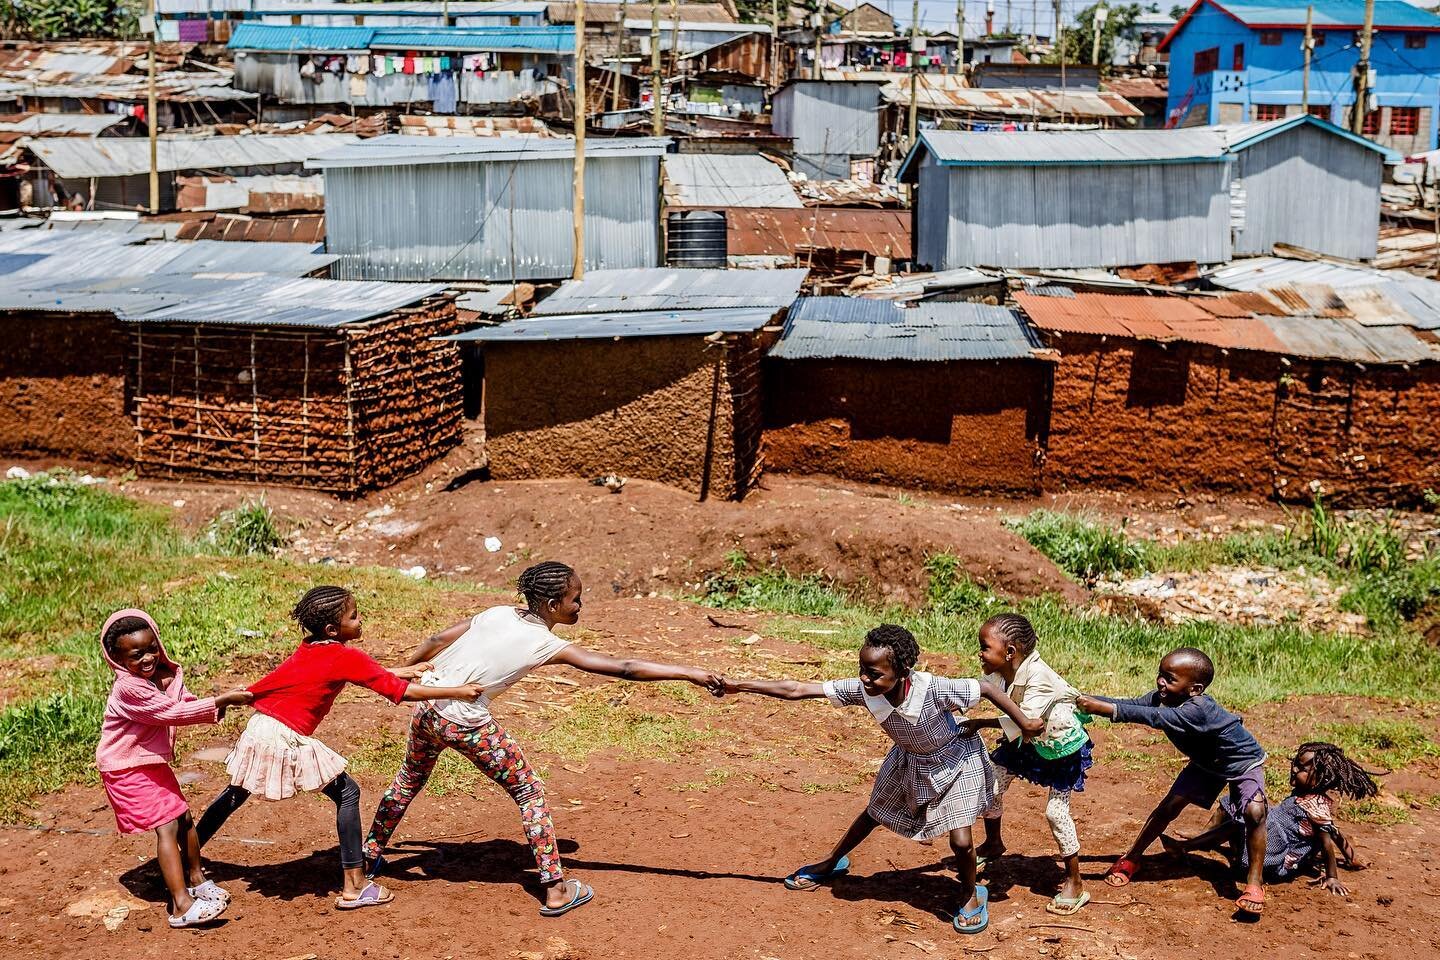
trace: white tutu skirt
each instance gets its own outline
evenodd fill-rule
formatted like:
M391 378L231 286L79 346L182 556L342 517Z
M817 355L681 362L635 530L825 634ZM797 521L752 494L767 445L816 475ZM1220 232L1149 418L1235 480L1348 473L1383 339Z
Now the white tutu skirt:
M318 790L346 770L347 760L317 739L302 735L270 716L254 712L225 763L232 785L269 800L285 799L297 793Z

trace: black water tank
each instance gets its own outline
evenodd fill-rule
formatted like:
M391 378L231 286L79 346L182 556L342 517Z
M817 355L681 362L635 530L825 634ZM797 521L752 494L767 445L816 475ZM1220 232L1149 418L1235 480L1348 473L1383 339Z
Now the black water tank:
M723 212L707 211L683 211L669 214L667 218L667 264L672 267L695 268L725 268L727 264L727 232L726 217Z

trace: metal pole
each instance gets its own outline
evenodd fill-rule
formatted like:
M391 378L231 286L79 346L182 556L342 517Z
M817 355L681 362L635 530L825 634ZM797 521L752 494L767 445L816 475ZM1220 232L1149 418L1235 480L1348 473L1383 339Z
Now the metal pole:
M1309 92L1311 64L1313 55L1313 4L1306 7L1307 11L1303 44L1302 100L1302 113L1309 113Z
M680 7L679 0L672 0L672 26L669 65L669 75L672 87L679 76L679 63Z
M771 0L771 20L772 32L769 46L770 56L770 66L767 79L771 86L778 86L779 80L777 75L778 65L778 53L777 49L779 25L779 0Z
M664 113L662 99L662 86L659 14L659 0L651 0L652 11L650 41L652 100L652 135L658 137L664 135Z
M822 33L824 17L818 2L817 9L813 16L812 22L815 34L814 43L812 79L819 80L823 77L821 64L822 56Z
M1358 135L1363 134L1364 119L1367 112L1367 105L1369 90L1369 71L1374 19L1374 0L1366 0L1363 30L1361 34L1359 58L1356 68L1355 81L1355 103L1352 113L1352 131Z
M1107 15L1107 10L1103 4L1097 4L1092 14L1093 37L1092 42L1092 64L1099 66L1101 35Z
M965 0L957 0L957 31L956 56L955 63L957 72L963 73L964 55L965 9Z
M1062 125L1065 121L1065 90L1067 86L1066 75L1066 62L1065 49L1063 41L1061 0L1054 0L1055 25L1052 46L1058 54L1059 60L1061 85L1060 106L1060 114L1059 119Z
M147 45L147 125L149 156L149 212L156 215L159 211L160 199L158 169L158 112L156 83L155 4L154 0L147 0L147 14L149 30ZM92 189L91 202L93 206L94 198Z
M918 64L916 60L915 51L920 15L920 7L919 0L912 0L912 21L909 58L910 73L909 94L910 100L908 116L908 133L907 150L913 148L917 138L918 116Z
M575 0L575 97L574 118L575 150L573 170L574 257L572 277L578 280L584 276L585 262L585 209L584 186L585 164L585 143L587 108L587 94L585 78L585 0Z

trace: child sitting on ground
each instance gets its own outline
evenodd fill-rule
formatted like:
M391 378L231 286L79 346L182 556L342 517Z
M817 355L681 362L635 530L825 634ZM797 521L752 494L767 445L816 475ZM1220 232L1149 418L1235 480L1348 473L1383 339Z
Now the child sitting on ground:
M1003 796L1017 776L1049 790L1044 814L1065 865L1066 879L1046 910L1057 915L1074 915L1090 901L1080 876L1078 832L1070 812L1070 792L1084 790L1087 769L1092 766L1090 738L1076 716L1074 704L1075 691L1041 659L1037 650L1038 636L1028 619L1016 613L1002 613L989 618L979 630L980 662L987 680L1015 700L1025 715L1045 722L1044 734L1026 743L1018 725L1006 717L964 721L962 731L996 727L1004 732L1000 744L990 755L998 776L997 794L982 815L985 825L985 840L976 850L979 866L998 859L1005 851L1002 833Z
M1150 815L1129 852L1112 866L1105 879L1111 886L1122 886L1134 879L1140 857L1189 804L1209 810L1228 784L1230 802L1243 818L1249 862L1245 889L1235 904L1242 913L1260 915L1264 902L1262 867L1265 859L1267 806L1262 768L1267 755L1239 717L1227 711L1205 692L1215 677L1213 663L1207 655L1196 648L1178 648L1165 655L1159 666L1155 691L1129 700L1079 695L1075 703L1080 710L1118 722L1141 723L1162 731L1189 761L1163 800Z
M173 758L175 726L217 723L228 706L250 703L251 693L239 688L212 698L198 698L186 689L181 666L170 659L160 641L155 621L141 609L125 609L110 615L101 630L102 654L116 676L105 708L96 755L97 768L121 833L130 834L154 830L157 838L157 858L170 900L168 925L176 929L212 922L226 909L231 895L205 877L200 860L200 846L189 808L170 763Z
M879 824L908 839L923 840L947 834L959 867L959 907L952 924L957 933L976 934L988 927L988 890L976 885L972 824L994 795L995 775L979 735L963 733L951 710L967 711L983 698L997 705L1028 737L1043 732L1044 722L1026 717L1012 699L995 686L972 679L952 679L914 670L919 650L914 636L900 625L882 624L867 633L859 657L859 676L819 683L794 681L725 680L726 693L753 693L789 700L824 698L837 707L865 707L894 743L879 769L867 808L859 814L825 861L800 868L785 879L787 889L808 891L849 870L849 855Z
M1340 747L1326 742L1303 743L1290 762L1291 795L1268 812L1264 876L1271 881L1286 881L1306 871L1318 871L1313 883L1341 897L1350 893L1337 874L1341 859L1350 870L1365 869L1347 840L1334 825L1334 797L1336 793L1358 800L1376 796L1379 788L1372 775L1346 756ZM1162 843L1171 853L1210 849L1226 853L1234 865L1250 867L1248 846L1242 842L1241 821L1233 804L1225 797L1204 832L1188 840L1161 836ZM1316 869L1323 865L1323 874Z

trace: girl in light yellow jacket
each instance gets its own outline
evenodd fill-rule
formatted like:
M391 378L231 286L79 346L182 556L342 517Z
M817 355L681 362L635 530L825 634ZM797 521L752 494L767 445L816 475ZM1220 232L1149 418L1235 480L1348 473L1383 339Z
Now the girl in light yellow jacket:
M997 788L992 802L982 816L986 826L985 840L976 850L982 864L997 859L1005 850L1001 830L1004 792L1017 776L1048 789L1045 815L1065 863L1066 880L1047 908L1050 913L1072 915L1090 901L1079 872L1080 842L1070 810L1070 793L1083 790L1087 771L1092 765L1092 744L1074 706L1076 691L1039 657L1037 634L1028 620L1019 614L1005 613L990 618L979 631L979 658L988 682L1004 690L1028 717L1046 721L1044 734L1026 743L1018 726L1007 717L964 721L972 729L992 727L1002 730L1002 742L990 755L997 771Z

